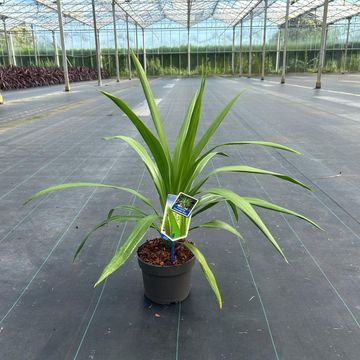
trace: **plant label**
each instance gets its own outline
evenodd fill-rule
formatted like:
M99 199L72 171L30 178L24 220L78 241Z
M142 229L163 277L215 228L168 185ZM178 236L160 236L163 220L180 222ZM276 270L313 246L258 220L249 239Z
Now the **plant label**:
M172 211L177 213L185 217L190 217L191 213L198 201L198 200L184 193L180 192L178 195L171 208Z
M197 199L191 198L196 201L192 207L190 203L181 203L183 205L188 205L188 207L180 206L180 203L178 204L178 208L185 209L188 215L186 216L181 213L172 209L182 192L178 196L171 194L168 195L161 228L161 237L166 240L176 241L187 237L189 230L191 219L191 212L193 208L197 202Z

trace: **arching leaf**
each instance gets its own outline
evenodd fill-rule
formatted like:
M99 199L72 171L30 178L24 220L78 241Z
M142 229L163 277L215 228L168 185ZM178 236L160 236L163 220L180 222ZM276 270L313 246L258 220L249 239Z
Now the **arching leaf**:
M214 275L207 263L207 262L204 256L200 251L195 245L185 241L184 246L188 248L193 254L199 263L202 270L211 287L215 294L219 304L220 309L222 309L222 301L219 289L218 288L216 280Z
M94 286L96 286L100 283L106 278L120 267L127 260L138 244L143 238L150 227L157 217L156 215L149 215L139 220L135 225L128 237L118 250L105 268L97 281Z

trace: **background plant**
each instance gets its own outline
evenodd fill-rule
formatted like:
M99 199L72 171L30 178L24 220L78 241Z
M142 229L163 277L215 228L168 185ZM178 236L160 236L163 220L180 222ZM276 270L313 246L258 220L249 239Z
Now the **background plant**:
M50 67L38 66L22 67L9 65L11 66L0 66L0 89L3 90L17 89L60 84L64 83L64 73L62 68L58 67ZM71 82L95 80L97 79L97 72L95 69L79 66L81 67L69 68L69 78ZM108 73L102 69L102 77L107 78L109 77Z
M261 199L241 196L229 189L223 188L205 187L209 178L220 173L250 173L271 176L300 186L309 189L306 185L287 175L244 165L236 165L219 167L204 175L207 165L213 158L228 155L217 149L222 147L246 145L255 145L264 146L300 154L286 146L270 142L258 141L232 141L219 144L207 149L208 142L213 136L235 102L241 94L235 96L217 116L199 139L196 138L200 117L205 82L203 78L199 90L195 93L189 105L184 119L179 130L172 153L169 148L160 117L150 86L143 69L133 52L132 59L139 77L151 114L156 133L153 133L122 99L103 91L101 92L110 99L122 110L137 129L144 142L145 146L133 138L122 135L109 137L105 140L117 139L126 142L138 155L146 167L157 191L161 210L147 197L132 189L119 186L93 183L71 183L52 186L33 195L28 201L48 193L59 190L83 187L93 187L110 188L131 193L139 199L144 206L140 208L136 206L127 204L120 204L109 211L106 218L94 227L82 241L76 251L75 259L92 233L102 227L113 222L124 222L131 221L135 223L131 232L105 268L94 286L96 286L121 266L130 256L150 228L154 229L159 232L168 194L176 194L183 192L200 199L193 212L192 219L221 202L225 202L231 207L235 221L239 221L238 212L239 210L254 223L287 262L285 255L254 208L259 207L296 216L318 227L313 221L295 212ZM220 293L214 276L199 248L187 240L182 243L193 253L218 300L221 309L222 303ZM190 230L201 228L211 228L225 230L243 239L239 231L224 221L212 218L204 223L196 224ZM128 211L128 215L123 214Z

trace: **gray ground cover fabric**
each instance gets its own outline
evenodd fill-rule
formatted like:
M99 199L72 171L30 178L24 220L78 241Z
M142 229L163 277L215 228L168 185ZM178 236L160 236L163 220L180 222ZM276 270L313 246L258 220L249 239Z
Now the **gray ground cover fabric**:
M217 278L224 302L223 311L218 310L216 300L198 266L194 269L191 296L181 304L166 306L152 304L144 298L140 272L134 256L104 283L93 290L93 284L119 244L131 230L131 224L109 227L94 235L76 262L72 264L72 257L77 245L87 231L105 216L111 205L133 202L140 205L131 195L104 189L71 190L48 195L22 207L22 203L28 196L44 187L62 182L81 181L101 182L133 187L156 199L150 180L136 154L120 141L104 142L102 136L123 134L138 137L132 125L110 101L97 92L95 82L74 85L73 93L65 94L59 86L4 93L7 105L0 107L0 285L0 359L9 359L329 359L358 359L360 351L359 255L360 229L359 218L360 136L360 75L325 76L322 90L313 90L314 76L290 76L285 86L279 85L276 76L261 83L258 79L214 77L207 80L201 124L209 124L224 104L240 91L248 87L248 91L236 104L214 138L213 143L235 140L263 140L279 142L299 150L303 156L252 146L225 149L231 157L215 159L208 169L229 164L245 164L289 174L313 187L311 192L269 177L229 174L212 178L208 185L228 187L242 195L260 197L302 213L318 222L327 232L321 232L299 220L271 212L259 211L291 263L286 264L254 226L242 216L237 227L247 240L243 244L230 234L217 231L197 230L190 237L203 251ZM167 79L150 80L171 145L190 99L200 79ZM138 80L120 82L107 81L102 88L124 98L151 125ZM224 204L208 211L207 218L227 219L229 212Z

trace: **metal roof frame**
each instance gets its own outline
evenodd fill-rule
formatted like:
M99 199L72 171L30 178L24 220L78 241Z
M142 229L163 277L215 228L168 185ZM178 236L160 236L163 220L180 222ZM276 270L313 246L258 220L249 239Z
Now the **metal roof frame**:
M237 26L241 21L249 18L250 12L256 17L263 17L264 9L264 0L133 0L96 0L96 9L98 30L113 23L112 10L112 2L115 1L116 7L115 16L117 20L125 21L128 15L129 21L143 28L149 27L165 18L187 27L191 27L203 21L211 18L222 21L229 26ZM31 24L49 30L58 30L58 22L56 2L52 0L4 0L4 4L0 4L0 17L6 19L7 28L10 29L22 23ZM83 0L61 0L65 22L76 21L93 28L93 23L91 2ZM328 18L328 24L332 24L340 20L360 14L360 0L330 0ZM289 19L290 21L311 13L321 22L324 0L293 0L290 6ZM284 23L286 6L286 0L272 0L268 2L267 20L281 27Z

